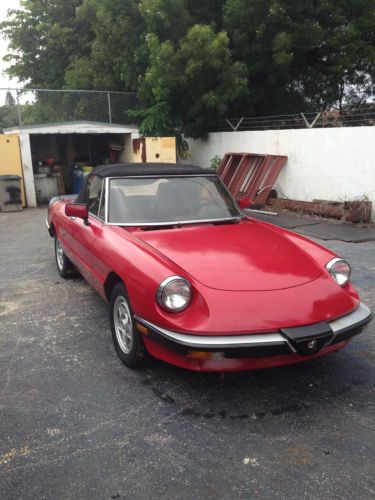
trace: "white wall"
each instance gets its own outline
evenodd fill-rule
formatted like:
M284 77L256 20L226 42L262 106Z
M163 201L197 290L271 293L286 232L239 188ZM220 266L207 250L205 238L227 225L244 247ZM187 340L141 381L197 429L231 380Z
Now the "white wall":
M188 140L191 156L187 162L209 168L211 159L216 155L222 156L227 152L242 152L287 155L288 160L275 185L286 197L306 201L317 199L343 201L367 197L373 204L373 218L375 214L375 126L373 127L356 127L254 131L210 133L207 141Z

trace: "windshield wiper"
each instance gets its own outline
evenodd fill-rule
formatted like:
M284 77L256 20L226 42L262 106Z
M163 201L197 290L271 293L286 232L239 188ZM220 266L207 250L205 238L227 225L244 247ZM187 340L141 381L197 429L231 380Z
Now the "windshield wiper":
M179 228L182 226L178 223L176 224L160 225L144 226L140 229L142 229L142 231L147 231L166 230Z
M245 217L243 216L234 217L225 219L206 220L184 221L177 221L172 223L160 224L156 224L144 225L142 228L143 231L162 230L169 229L173 229L191 226L192 225L201 225L205 224L216 225L221 225L236 224Z
M212 222L213 225L222 225L235 224L240 223L238 222L244 218L243 216L240 217L236 217L231 219L221 220Z

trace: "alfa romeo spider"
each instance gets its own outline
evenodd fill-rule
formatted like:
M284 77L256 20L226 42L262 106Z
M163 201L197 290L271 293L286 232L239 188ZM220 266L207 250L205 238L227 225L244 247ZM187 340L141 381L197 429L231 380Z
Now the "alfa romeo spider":
M350 265L331 251L297 234L253 218L244 211L251 202L248 198L234 199L217 175L200 167L159 163L155 164L116 164L96 167L86 178L79 196L62 196L51 199L48 211L47 226L54 243L57 270L63 278L69 278L78 271L109 305L112 337L118 355L125 365L133 368L145 360L147 354L177 366L198 371L235 371L272 367L302 362L340 350L369 323L372 317L371 311L360 300L350 281Z

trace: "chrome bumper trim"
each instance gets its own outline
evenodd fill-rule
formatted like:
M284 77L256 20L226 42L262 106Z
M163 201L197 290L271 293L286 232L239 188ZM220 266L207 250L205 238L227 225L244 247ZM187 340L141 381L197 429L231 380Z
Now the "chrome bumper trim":
M228 336L208 336L185 334L180 333L165 329L147 321L139 317L135 316L135 318L143 324L167 339L175 342L186 347L215 348L221 349L226 348L240 348L272 346L289 344L285 338L278 333ZM289 346L293 352L295 350L290 346Z
M297 352L295 348L285 337L278 333L270 333L246 335L220 336L215 335L209 336L185 334L169 330L158 326L135 315L135 319L155 332L166 339L188 348L230 349L241 348L250 348L287 345L291 352ZM334 334L331 340L326 345L334 344L338 335L352 328L364 326L372 319L372 314L370 309L361 302L359 307L353 312L332 321L327 322Z
M334 333L335 336L343 330L344 330L358 324L371 319L372 315L371 311L364 303L360 303L358 308L353 312L332 321L329 321L328 323Z

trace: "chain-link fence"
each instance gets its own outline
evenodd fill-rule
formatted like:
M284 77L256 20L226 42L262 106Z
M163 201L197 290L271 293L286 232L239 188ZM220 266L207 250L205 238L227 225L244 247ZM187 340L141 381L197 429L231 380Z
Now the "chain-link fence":
M371 126L375 125L375 104L369 104L362 107L347 109L340 111L336 110L311 113L305 113L259 117L243 117L220 120L211 132L228 131L241 131L283 129L336 127Z
M129 115L129 111L137 106L136 94L127 92L88 91L68 90L23 89L0 89L0 129L4 129L17 126L23 126L47 123L56 123L78 121L91 121L104 123L125 124L134 123L134 119Z
M47 123L56 123L78 121L91 121L104 123L125 124L131 124L137 121L128 113L137 107L136 93L126 92L73 90L19 89L0 89L0 130L12 127L32 125ZM361 126L375 126L375 103L369 103L360 107L336 111L338 110L258 117L241 117L221 120L210 132L283 129Z

